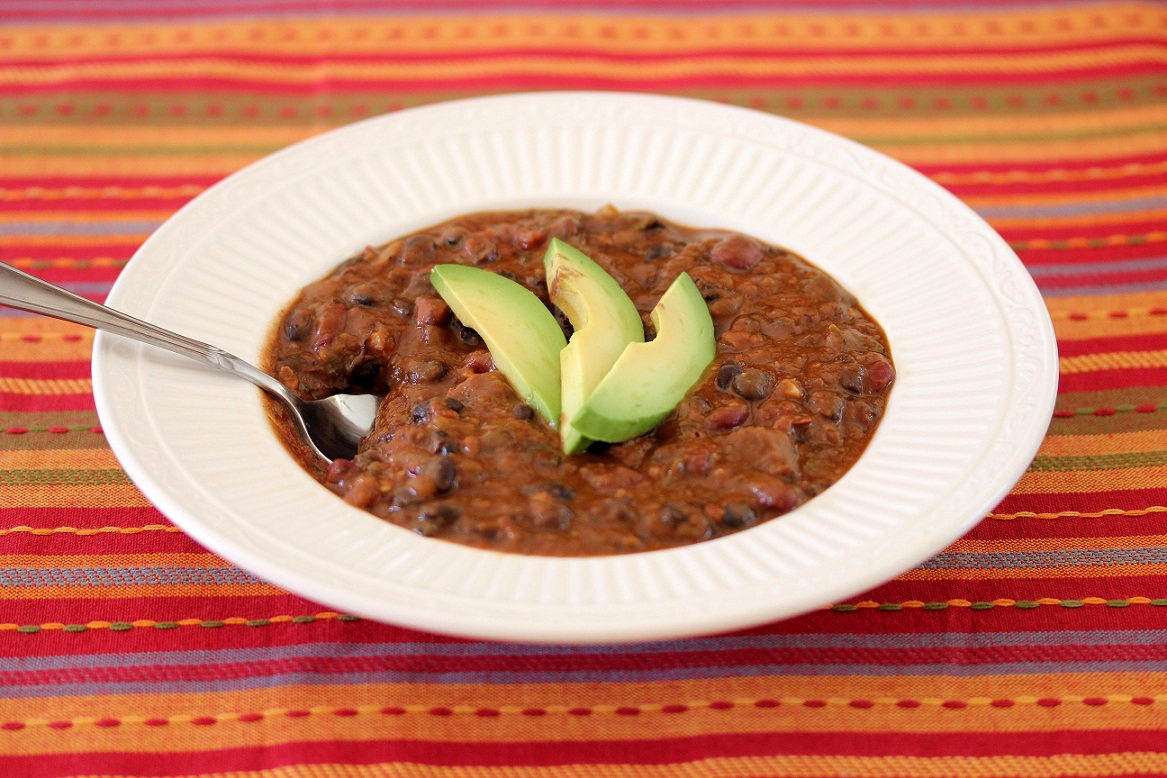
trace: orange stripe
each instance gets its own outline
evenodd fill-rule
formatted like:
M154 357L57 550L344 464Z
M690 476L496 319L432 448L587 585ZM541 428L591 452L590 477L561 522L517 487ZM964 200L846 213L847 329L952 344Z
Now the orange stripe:
M151 503L132 485L113 484L97 486L7 486L0 490L0 508L48 508L71 509L131 507L152 507Z
M1104 454L1161 450L1167 447L1167 434L1162 430L1141 431L1086 435L1048 435L1042 443L1038 455L1045 456Z
M947 548L945 552L962 553L975 553L1012 552L1042 550L1129 548L1159 546L1167 546L1167 535L1139 535L1137 536L1119 536L1032 538L986 541L965 539L956 542Z
M1051 711L1037 700L1053 699L1090 715L1060 715L1059 726L1066 730L1141 729L1161 726L1157 715L1129 699L1163 688L1161 673L1095 673L981 677L937 676L918 677L794 676L644 683L525 684L521 685L389 684L279 687L281 707L273 709L270 689L180 694L101 695L0 700L0 720L30 722L69 720L78 724L65 735L44 738L31 729L5 734L7 754L74 753L111 748L110 731L90 726L97 718L114 717L125 723L123 744L137 753L182 751L304 741L320 737L358 742L389 737L468 743L614 739L621 740L743 732L770 732L777 726L789 731L920 732L1026 732L1048 724ZM160 716L181 724L196 716L222 717L222 726L200 727L197 736L181 737L186 729L140 726L147 718ZM1098 696L1115 704L1087 708L1081 700ZM687 705L685 714L665 713L664 705ZM758 708L754 703L767 698L779 701L777 708ZM475 715L480 707L500 711L498 718ZM714 700L734 703L727 711L709 707ZM993 699L1011 699L1012 708L992 707ZM259 714L262 724L239 720L247 713ZM968 706L954 711L942 705L951 699ZM377 712L390 705L405 712L390 716ZM429 715L432 706L446 707L451 715ZM570 715L573 707L588 707L593 715ZM907 698L921 704L907 709L895 704ZM627 705L640 715L623 715L616 711ZM871 701L872 707L851 707L853 700ZM544 716L522 715L529 708L540 708ZM822 708L803 705L810 699L824 702ZM357 715L337 716L337 709L354 710ZM288 710L306 711L308 715L289 717Z
M1066 567L1046 566L1041 567L988 569L980 568L930 570L913 570L898 576L896 580L905 581L940 581L963 580L977 581L1034 579L1087 578L1093 579L1110 578L1120 579L1126 577L1167 575L1167 564L1144 564L1140 565L1111 565Z
M706 14L699 17L631 15L615 18L598 14L563 14L483 15L468 23L465 18L441 16L304 20L273 20L173 25L139 24L106 30L74 26L32 26L14 29L9 52L46 58L60 52L87 54L113 49L133 55L155 52L235 49L241 46L256 51L320 55L337 51L381 53L388 44L403 52L455 51L486 45L547 47L549 40L567 48L581 41L616 50L673 51L703 50L718 46L765 46L779 39L785 48L821 48L825 44L861 47L894 45L899 48L941 46L1013 47L1057 43L1106 41L1128 34L1148 38L1162 38L1162 12L1152 4L1129 3L1053 9L908 15L864 12L843 15L818 13ZM1101 28L1094 19L1104 13L1107 24Z
M283 85L311 85L323 80L416 82L461 81L470 69L477 78L512 75L581 76L638 82L648 79L672 80L726 73L738 78L860 76L912 73L922 76L931 75L996 73L1017 76L1090 69L1098 66L1098 54L1093 51L1052 51L1018 54L1008 50L987 59L983 54L940 53L931 57L882 55L787 58L762 54L747 57L717 54L637 62L635 66L585 54L569 58L532 54L527 56L499 55L485 50L472 60L368 62L317 61L306 64L287 62L271 64L214 57L184 59L175 61L150 60L87 63L84 76L93 79L148 81L161 85L191 77L220 78ZM52 67L0 67L0 82L17 87L48 86L77 76L74 66ZM1167 54L1160 45L1119 44L1107 49L1106 62L1110 67L1167 64Z
M1087 493L1105 491L1140 490L1160 489L1167 481L1167 466L1092 471L1046 472L1026 472L1012 491L1017 494L1066 493Z

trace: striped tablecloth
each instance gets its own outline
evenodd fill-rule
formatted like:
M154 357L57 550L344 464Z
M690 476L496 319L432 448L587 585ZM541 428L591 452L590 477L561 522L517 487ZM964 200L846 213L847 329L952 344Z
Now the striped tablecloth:
M112 456L97 422L89 378L92 332L41 318L0 311L0 776L242 776L1167 776L1167 147L1167 7L1161 4L994 0L874 2L855 0L605 0L585 6L524 0L201 0L18 0L0 5L0 259L100 300L138 245L179 206L221 177L291 142L362 117L458 96L546 88L632 89L707 98L785 115L849 136L914 166L974 207L1011 242L1043 292L1058 333L1062 379L1055 417L1037 458L1012 493L975 530L927 563L871 592L802 617L731 635L624 647L570 648L461 641L354 619L278 590L198 547L141 497Z

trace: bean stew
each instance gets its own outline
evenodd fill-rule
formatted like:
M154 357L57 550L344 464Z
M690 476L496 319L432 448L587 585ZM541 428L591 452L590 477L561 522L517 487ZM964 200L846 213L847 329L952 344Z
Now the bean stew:
M793 253L742 234L682 227L648 212L621 212L609 206L595 213L548 209L471 214L365 250L306 288L282 315L270 340L264 367L306 400L361 390L386 395L374 429L352 461L319 462L300 446L284 420L277 422L286 443L306 469L344 500L392 523L427 536L507 552L563 556L618 554L674 547L737 532L789 512L835 483L862 454L880 421L895 374L885 334L853 297L828 276ZM653 333L649 312L682 270L692 277L708 304L717 337L716 359L678 407L652 432L619 444L593 444L587 451L565 457L558 433L516 395L476 332L460 323L428 281L434 264L459 263L490 269L524 285L547 303L542 254L553 236L572 244L605 268L625 289L642 315L649 339ZM568 319L553 308L567 336L571 334Z

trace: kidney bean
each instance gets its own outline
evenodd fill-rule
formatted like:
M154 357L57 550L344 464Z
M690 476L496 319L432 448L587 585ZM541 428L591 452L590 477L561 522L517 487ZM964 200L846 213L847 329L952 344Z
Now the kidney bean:
M718 408L712 411L707 418L708 426L713 429L730 429L736 427L745 422L749 415L749 407L744 404L735 404Z
M417 298L415 308L415 322L418 327L427 326L444 326L449 323L452 316L452 311L442 298L428 295L424 295Z
M895 375L894 367L887 361L881 358L867 367L863 382L863 389L868 393L875 394L885 391L893 382Z
M710 251L710 259L714 262L729 266L738 270L751 270L764 256L764 250L760 243L744 235L733 235L722 239L713 245Z

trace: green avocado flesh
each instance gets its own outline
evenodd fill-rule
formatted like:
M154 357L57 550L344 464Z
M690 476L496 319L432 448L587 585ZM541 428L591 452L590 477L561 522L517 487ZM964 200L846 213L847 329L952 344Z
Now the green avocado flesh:
M699 379L715 356L716 342L712 320L706 302L690 277L683 272L669 288L653 310L651 316L657 335L650 343L630 343L572 420L574 428L588 438L608 442L622 442L652 430L670 413Z
M536 410L554 427L558 424L561 411L560 386L560 352L567 344L556 318L538 297L520 284L489 271L463 265L443 264L434 267L430 276L432 285L462 323L476 331L486 344L497 368L508 380L519 396Z
M574 329L568 344L560 353L562 405L560 431L564 452L570 454L585 448L592 441L575 428L572 420L630 343L642 343L644 339L643 325L636 307L617 281L588 256L559 239L552 239L544 259L550 300L566 314Z

